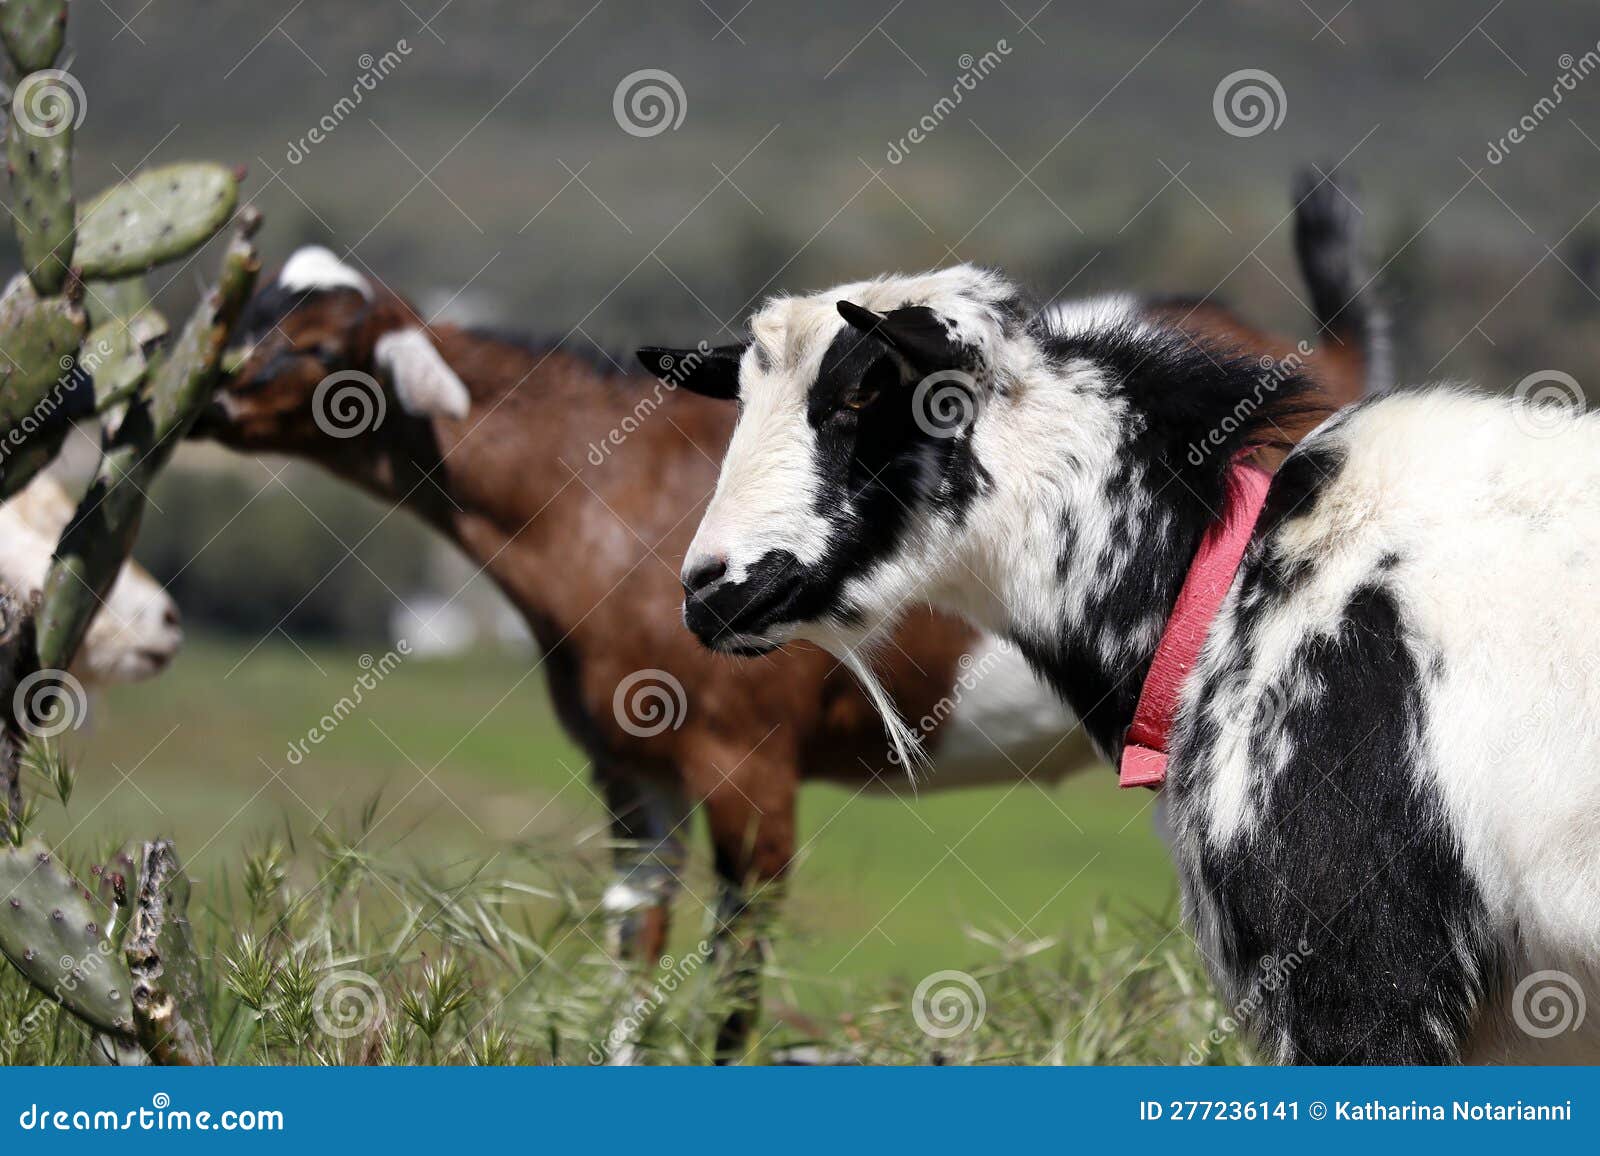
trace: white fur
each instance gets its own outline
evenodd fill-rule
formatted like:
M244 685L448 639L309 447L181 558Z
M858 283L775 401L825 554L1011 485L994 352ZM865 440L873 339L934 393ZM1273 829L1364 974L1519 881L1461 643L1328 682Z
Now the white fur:
M470 393L458 375L451 369L425 332L417 326L386 332L374 345L374 359L377 365L391 377L398 397L406 411L416 416L443 416L458 419L465 418L471 406Z
M1117 325L1131 324L1140 321L1140 301L1131 294L1107 294L1050 305L1043 313L1043 320L1051 332L1063 337L1070 337Z
M175 603L149 573L131 561L125 565L90 626L71 671L87 685L105 685L152 677L168 664L180 648L183 636ZM41 591L59 535L76 509L57 481L42 474L0 507L0 582L17 600L26 602Z
M321 246L307 246L299 249L286 261L278 278L278 284L285 289L297 292L343 288L355 289L369 299L373 296L370 281L359 272L343 262L330 250Z

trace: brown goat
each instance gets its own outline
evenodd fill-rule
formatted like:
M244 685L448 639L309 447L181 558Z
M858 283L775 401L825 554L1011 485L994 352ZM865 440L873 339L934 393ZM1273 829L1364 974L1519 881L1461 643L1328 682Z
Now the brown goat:
M880 718L849 673L822 651L797 645L749 667L709 653L680 624L678 567L716 478L733 422L732 408L554 347L539 347L450 326L426 326L407 303L320 250L301 250L253 303L240 327L248 351L198 432L241 450L302 456L423 518L482 567L524 615L537 640L559 718L589 758L617 837L616 878L604 900L624 956L654 960L663 950L684 856L681 834L692 807L705 809L719 885L719 952L733 948L744 1008L718 1035L719 1058L740 1054L755 1012L762 908L769 909L796 850L796 791L802 780L826 780L871 790L900 790L906 775L892 763ZM1095 758L1082 734L1014 653L955 620L914 612L876 662L902 718L926 720L924 739L937 769L923 789L1028 778L1048 784ZM1342 283L1312 286L1334 348L1304 359L1333 407L1365 392L1376 314L1356 297L1347 213L1320 190L1301 203L1301 265L1309 272L1329 267L1329 252L1307 252L1307 217L1335 215L1315 245L1340 248ZM1273 358L1300 356L1217 306L1149 305L1181 314L1196 339ZM338 390L364 381L382 419L349 436Z

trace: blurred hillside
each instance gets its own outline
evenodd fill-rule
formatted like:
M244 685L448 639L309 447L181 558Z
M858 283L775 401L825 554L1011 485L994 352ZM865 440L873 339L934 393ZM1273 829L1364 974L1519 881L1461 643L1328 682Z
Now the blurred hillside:
M1502 390L1537 368L1562 368L1582 381L1600 356L1600 218L1600 74L1580 77L1545 114L1533 110L1600 39L1600 9L1579 0L1381 3L1376 0L1138 0L1130 4L813 0L665 0L659 3L364 0L179 3L108 0L74 5L74 71L88 87L88 116L80 131L88 187L144 164L202 155L249 163L269 258L320 240L435 310L626 348L637 340L714 338L766 293L962 259L1002 265L1046 297L1123 287L1218 294L1264 322L1293 329L1306 323L1284 220L1294 167L1338 161L1359 182L1366 234L1396 315L1403 376L1468 378ZM1243 68L1268 71L1283 90L1283 123L1252 137L1222 132L1212 107L1219 80ZM623 131L612 104L620 80L642 68L667 71L683 89L681 125L646 138ZM165 530L153 514L144 552L169 576L206 538L185 539L238 513L234 494L208 488L185 499L218 504L210 520L189 508ZM997 62L898 164L886 156L986 52ZM281 494L284 542L319 538L316 521ZM1485 156L1525 116L1536 125L1494 165ZM414 581L401 544L372 568ZM241 519L264 543L280 532L255 509ZM266 547L240 570L259 576L283 550ZM204 257L169 292L191 293ZM321 612L296 612L306 629L328 625ZM387 597L365 574L365 593L333 598ZM333 126L319 144L307 136L326 117ZM387 53L386 76L359 88ZM309 483L318 503L347 501Z

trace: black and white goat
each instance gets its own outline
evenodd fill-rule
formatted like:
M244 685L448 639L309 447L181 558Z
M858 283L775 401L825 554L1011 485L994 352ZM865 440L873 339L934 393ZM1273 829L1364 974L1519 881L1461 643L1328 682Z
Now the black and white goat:
M1510 401L1437 388L1376 398L1335 415L1285 460L1194 662L1174 684L1166 801L1188 920L1225 998L1244 1007L1264 1052L1280 1062L1379 1063L1600 1059L1600 1016L1582 1017L1584 993L1600 993L1600 430L1600 417L1533 418ZM1014 640L1110 757L1118 757L1193 560L1228 505L1240 451L1265 441L1308 404L1298 378L1265 379L1255 359L1199 344L1113 301L1063 317L1036 314L1013 285L991 271L964 266L771 300L753 317L749 345L701 368L689 387L738 400L741 411L715 494L685 561L685 622L712 649L754 655L798 637L856 654L911 605L927 601ZM1577 1002L1557 1033L1542 1018L1552 997Z

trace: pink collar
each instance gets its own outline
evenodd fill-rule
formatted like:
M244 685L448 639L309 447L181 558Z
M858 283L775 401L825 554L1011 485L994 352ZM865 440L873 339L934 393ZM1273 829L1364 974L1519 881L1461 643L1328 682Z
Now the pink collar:
M1212 624L1232 584L1259 517L1271 480L1270 474L1253 465L1237 460L1228 472L1224 515L1207 530L1192 562L1144 682L1120 760L1119 786L1159 788L1166 778L1168 739L1179 702L1181 686L1192 670Z

